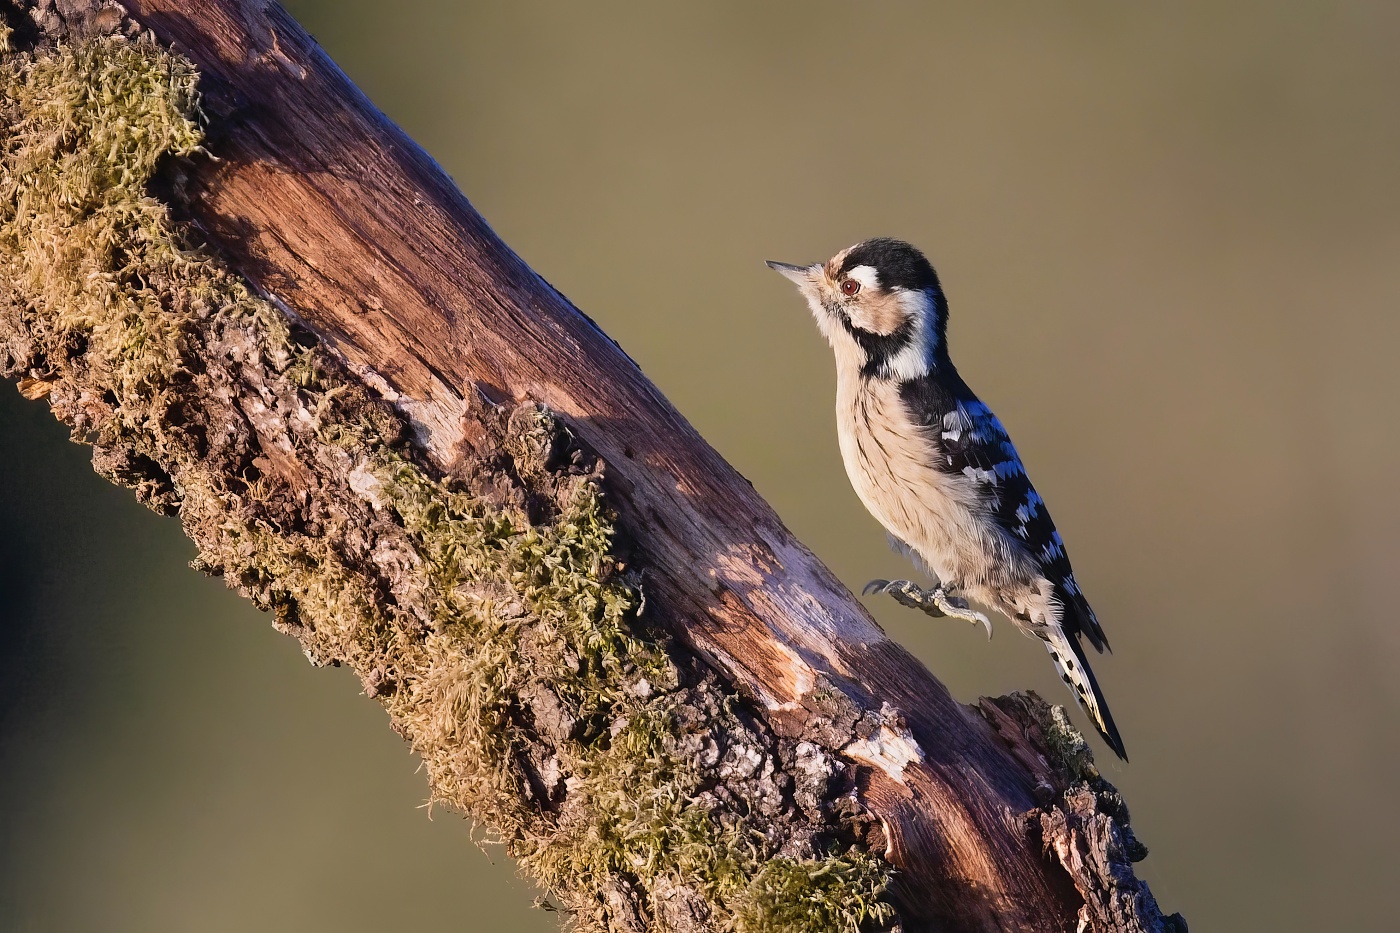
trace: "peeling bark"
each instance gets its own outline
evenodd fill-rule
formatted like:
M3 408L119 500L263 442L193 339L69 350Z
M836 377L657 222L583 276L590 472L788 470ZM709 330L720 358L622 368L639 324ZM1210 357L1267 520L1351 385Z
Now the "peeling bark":
M138 213L112 227L131 241L50 254L24 226L24 179L7 175L0 299L0 369L94 445L94 467L161 513L178 514L201 553L200 564L265 607L316 663L349 664L425 761L434 793L494 830L581 922L612 930L847 929L1185 931L1179 917L1164 918L1130 865L1143 855L1118 794L1097 775L1084 742L1039 698L1020 694L965 708L895 643L606 337L499 242L433 162L375 110L279 7L249 0L2 1L11 47L52 55L57 41L101 36L92 60L109 70L127 50L178 51L199 69L208 130L204 155L176 131ZM5 157L15 159L26 117L16 99L6 101ZM98 218L114 201L100 185L90 195ZM79 237L86 217L64 219L63 237Z

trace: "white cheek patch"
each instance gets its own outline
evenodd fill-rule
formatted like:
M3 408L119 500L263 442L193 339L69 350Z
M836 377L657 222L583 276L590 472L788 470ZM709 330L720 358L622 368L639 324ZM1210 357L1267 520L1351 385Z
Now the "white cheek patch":
M931 296L927 291L916 291L896 288L893 293L906 320L913 322L914 334L908 345L902 349L887 361L884 368L887 375L903 380L912 380L926 375L931 368L933 355L937 347L937 336L932 325L934 308Z
M922 334L926 351L931 355L937 348L938 338L933 325L936 309L932 294L926 290L916 290L897 289L898 302L909 319L918 322Z

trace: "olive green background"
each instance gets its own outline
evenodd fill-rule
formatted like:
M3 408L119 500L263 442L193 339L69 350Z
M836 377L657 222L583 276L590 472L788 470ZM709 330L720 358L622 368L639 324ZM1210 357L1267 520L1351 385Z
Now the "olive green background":
M951 295L951 347L966 378L1003 417L1051 508L1117 653L1096 665L1134 761L1120 767L1096 744L1153 855L1139 867L1165 908L1184 911L1194 930L1393 930L1400 677L1397 339L1400 334L1400 7L1392 2L994 3L480 3L299 0L290 7L368 94L442 162L504 238L613 336L849 586L905 570L848 488L834 443L832 361L792 288L760 260L815 261L864 236L901 235L929 251ZM426 790L412 758L347 672L314 669L246 603L184 566L193 553L178 528L99 480L44 409L0 387L0 929L23 932L555 930L499 850L483 856L456 815L421 809ZM990 646L970 627L928 620L875 598L876 617L963 699L1028 687L1067 702L1042 649L1003 623Z

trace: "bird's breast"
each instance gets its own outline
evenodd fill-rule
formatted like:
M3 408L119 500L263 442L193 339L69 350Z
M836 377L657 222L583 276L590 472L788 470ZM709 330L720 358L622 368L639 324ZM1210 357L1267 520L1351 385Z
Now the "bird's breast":
M860 500L891 534L913 549L939 577L960 577L957 542L963 538L975 538L982 533L974 511L978 508L975 491L969 484L938 469L935 460L938 452L923 426L916 421L901 398L897 383L880 380L861 381L849 380L838 391L838 435L843 458L851 482Z

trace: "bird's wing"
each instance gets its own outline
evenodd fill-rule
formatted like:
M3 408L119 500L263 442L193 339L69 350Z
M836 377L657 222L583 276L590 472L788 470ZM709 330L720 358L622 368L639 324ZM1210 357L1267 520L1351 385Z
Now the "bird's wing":
M950 385L924 379L906 383L901 392L913 415L931 435L940 471L967 478L975 487L990 517L1015 540L1056 587L1065 608L1064 621L1067 632L1081 631L1100 652L1108 644L1093 612L1077 584L1065 547L1045 504L1034 487L1007 432L995 414L958 379Z

